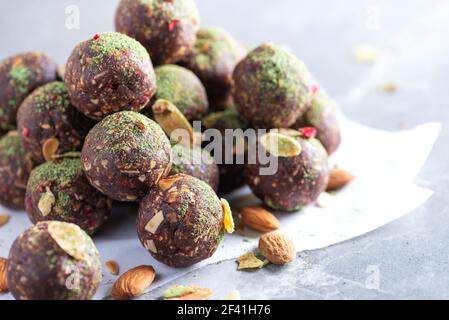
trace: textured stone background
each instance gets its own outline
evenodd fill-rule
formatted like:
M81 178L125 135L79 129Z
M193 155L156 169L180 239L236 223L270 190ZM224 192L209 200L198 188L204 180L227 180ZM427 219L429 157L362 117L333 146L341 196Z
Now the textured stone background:
M189 275L175 283L194 283L212 288L218 298L238 289L244 298L290 299L405 298L449 298L448 250L449 220L449 209L447 197L449 193L449 131L447 127L449 123L449 4L446 0L421 1L368 1L244 0L198 0L204 26L223 26L249 46L268 41L288 45L300 56L332 95L338 99L343 110L349 118L374 127L392 130L411 127L429 121L443 122L443 131L427 164L417 179L417 183L437 191L425 205L403 218L367 235L326 249L302 253L296 262L284 268L269 267L254 273L235 272L235 261L230 261L204 268ZM30 50L46 51L63 63L74 45L98 32L113 29L113 15L117 0L46 0L34 1L24 0L4 1L0 1L0 59L18 52ZM368 43L376 46L388 55L388 66L368 66L355 63L351 56L352 47L362 43ZM67 30L65 26L65 8L72 4L78 5L81 13L81 30ZM384 81L394 81L400 90L394 95L386 95L379 88ZM373 276L379 272L379 288L373 288ZM160 290L149 294L146 298L160 297Z

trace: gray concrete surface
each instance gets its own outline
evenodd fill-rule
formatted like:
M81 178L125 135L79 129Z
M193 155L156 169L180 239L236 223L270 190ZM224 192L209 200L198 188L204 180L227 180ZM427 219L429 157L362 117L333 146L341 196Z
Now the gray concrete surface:
M449 217L448 195L449 191L449 41L449 3L445 0L419 1L347 0L343 1L269 0L198 0L204 26L223 26L248 45L255 45L266 40L288 45L304 60L330 93L342 103L341 107L349 118L374 127L393 130L432 121L443 122L443 131L425 167L417 178L417 184L436 190L434 196L423 206L399 220L371 233L350 241L317 251L301 253L296 262L282 269L270 267L255 273L236 273L234 260L201 269L176 282L210 286L219 298L237 289L244 298L263 299L365 299L449 298ZM0 0L0 59L20 51L41 50L48 52L63 63L76 43L97 32L112 29L112 19L117 0L42 0L38 1L22 0L10 1ZM361 43L369 43L388 53L391 65L383 71L365 65L356 64L351 57L351 48ZM67 30L65 26L65 7L72 4L78 5L81 15L81 30ZM399 90L395 95L386 95L379 88L382 83L370 81L373 72L381 72L381 79L397 83ZM347 93L361 83L368 83L368 88L355 101ZM374 290L370 284L371 275L379 270L379 288ZM144 298L160 297L159 289Z

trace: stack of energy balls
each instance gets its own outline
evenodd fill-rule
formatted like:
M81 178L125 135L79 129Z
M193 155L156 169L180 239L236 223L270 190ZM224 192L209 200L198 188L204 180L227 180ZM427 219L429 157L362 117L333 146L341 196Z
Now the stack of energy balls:
M337 149L341 139L334 103L318 86L304 64L289 51L273 44L263 44L249 52L227 32L219 28L201 29L198 11L193 0L122 0L117 10L115 21L117 32L100 33L76 46L68 59L63 76L55 62L45 54L35 52L20 54L0 62L0 129L3 136L0 141L0 204L15 210L25 209L34 226L18 237L11 248L7 271L8 287L16 299L91 299L101 281L101 265L98 252L90 237L108 221L113 201L141 203L136 222L141 243L155 259L174 267L188 266L213 256L226 231L233 232L233 226L226 225L230 214L229 205L216 195L228 193L247 184L266 206L283 211L295 211L313 202L325 189L329 173L328 156ZM262 162L257 156L247 164L216 164L211 155L198 144L194 146L170 139L170 133L178 127L190 130L193 120L201 120L205 129L215 129L224 133L226 129L268 129L268 133L259 138L257 146L278 160L278 170L272 175L261 175ZM80 273L80 286L74 291L65 281L76 266ZM171 106L156 116L152 106L157 103ZM208 159L198 165L193 159Z

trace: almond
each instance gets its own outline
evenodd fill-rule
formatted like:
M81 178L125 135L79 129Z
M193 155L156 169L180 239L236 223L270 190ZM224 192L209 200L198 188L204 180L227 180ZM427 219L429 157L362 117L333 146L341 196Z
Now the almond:
M295 247L293 241L283 234L277 233L268 233L260 237L259 244L259 249L264 256L272 263L278 265L283 265L292 261L295 259L296 253Z
M263 232L268 232L276 230L280 228L280 223L278 219L270 212L266 210L260 206L251 206L247 207L244 207L240 210L241 218L244 224L249 227L255 230Z
M8 291L7 278L6 270L7 268L7 260L3 258L0 258L0 293Z
M155 277L155 269L151 266L139 266L129 270L119 277L113 286L112 291L112 297L115 299L120 300L132 298L142 295L144 291L150 286L153 281Z
M347 171L334 167L331 171L327 188L327 191L334 191L342 188L352 181L355 177L350 173Z

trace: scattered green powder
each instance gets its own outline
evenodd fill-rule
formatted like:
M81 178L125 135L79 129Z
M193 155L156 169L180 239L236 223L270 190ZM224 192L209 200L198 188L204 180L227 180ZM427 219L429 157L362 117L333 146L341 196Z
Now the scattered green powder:
M28 92L28 88L30 80L30 78L32 74L31 70L25 66L21 65L18 65L11 69L11 70L9 74L10 79L15 83L13 84L17 87L17 91L22 94L26 94Z
M137 41L123 34L114 32L109 32L101 34L99 38L95 40L91 40L89 44L90 48L95 54L92 60L96 63L103 62L104 59L112 55L118 55L125 51L129 51L136 55L140 58L145 59L149 59L149 55L145 48Z

